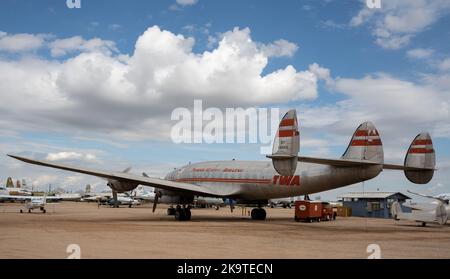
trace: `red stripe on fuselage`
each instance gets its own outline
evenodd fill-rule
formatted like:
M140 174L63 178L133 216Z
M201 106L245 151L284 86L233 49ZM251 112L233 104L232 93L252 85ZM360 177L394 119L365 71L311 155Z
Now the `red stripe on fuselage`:
M231 183L239 183L258 184L270 184L271 180L272 179L250 179L230 178L202 178L198 177L200 178L185 178L177 179L174 181L181 182L210 182Z

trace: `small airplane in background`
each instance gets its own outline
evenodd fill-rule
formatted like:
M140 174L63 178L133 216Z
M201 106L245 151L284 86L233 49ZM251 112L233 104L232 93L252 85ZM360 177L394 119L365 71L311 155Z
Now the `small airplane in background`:
M47 202L46 198L48 197L44 196L42 197L31 197L30 199L26 201L25 206L25 210L27 210L30 214L33 210L38 209L43 213L44 213L45 215L46 211L45 207ZM20 213L23 213L23 209L20 209Z
M426 208L418 209L415 207L410 207L404 202L401 206L399 202L394 202L391 207L391 214L394 219L398 221L403 220L407 220L421 223L421 226L425 227L427 223L436 223L440 225L446 224L448 217L447 212L445 206L441 203L435 204L434 206ZM402 207L402 205L411 208L413 210L410 212L403 212Z
M140 201L135 199L132 197L125 195L118 195L116 199L112 198L108 201L108 204L112 207L116 207L116 208L122 205L124 206L128 206L130 208L133 206L137 206L141 204L141 202Z
M115 201L118 194L130 191L141 185L153 187L155 191L154 211L159 202L177 206L168 210L168 215L174 215L177 221L191 220L190 206L196 196L213 197L232 201L231 204L251 205L255 207L251 212L251 219L256 220L266 220L266 212L263 207L267 205L270 199L285 198L312 194L338 188L373 179L386 169L403 171L408 180L417 184L426 184L432 179L435 169L435 151L429 133L421 133L415 137L407 152L403 165L385 164L381 137L372 122L365 122L357 128L346 150L341 158L333 159L299 156L300 135L296 111L292 109L286 113L281 121L274 141L272 154L268 157L273 161L216 161L190 164L170 172L164 179L154 178L132 174L127 171L120 172L99 170L44 161L13 155L8 156L27 163L100 177L108 181L107 185L113 190Z
M294 202L294 197L289 197L291 198L287 198L273 199L269 200L269 206L272 208L278 207L280 206L284 208L291 208Z
M428 203L424 202L412 202L412 201L403 203L402 205L411 209L413 211L410 213L406 213L400 212L396 219L406 219L421 222L423 227L427 224L425 223L434 222L442 225L446 224L450 215L450 207L449 202L450 198L450 194L446 193L441 194L434 196L427 195L413 192L408 190L408 192L415 195L434 200ZM392 215L395 217L398 208L396 208Z
M33 210L38 209L40 209L42 213L46 213L45 207L47 203L47 200L56 201L60 201L63 199L61 198L56 196L52 196L48 197L46 194L43 196L29 196L11 195L7 194L7 191L3 190L0 195L0 200L15 201L25 202L25 211L28 211L30 214ZM22 208L19 213L23 213L24 211Z

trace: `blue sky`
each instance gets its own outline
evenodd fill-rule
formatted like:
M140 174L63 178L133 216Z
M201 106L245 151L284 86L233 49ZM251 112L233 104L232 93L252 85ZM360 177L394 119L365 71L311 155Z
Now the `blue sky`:
M0 111L1 151L59 160L105 169L121 169L131 165L136 173L143 171L158 176L190 161L232 159L263 160L258 144L176 145L169 139L171 111L178 106L192 108L194 99L203 99L205 103L222 108L235 106L297 108L302 128L302 154L335 157L342 154L356 126L366 120L375 121L383 139L386 161L401 163L403 155L414 136L422 130L430 130L438 153L439 173L428 186L411 185L400 173L385 173L367 184L368 189L402 190L413 189L428 193L449 192L450 144L450 44L450 5L444 1L382 1L382 9L368 9L364 1L208 1L204 0L132 1L81 0L81 9L68 9L65 0L41 1L20 1L4 0L0 12L0 93L7 104ZM93 178L22 165L3 156L0 160L0 184L10 175L16 178L24 178L38 186L51 185L79 189L90 183L101 189L105 182ZM213 88L201 78L209 75L208 68L223 69L220 58L229 56L228 47L238 49L240 54L225 63L231 73L225 73L226 78L219 77ZM177 72L161 81L148 81L153 72L164 73L168 68ZM361 184L320 195L332 199L339 193L361 189ZM201 66L192 69L193 77L178 77L194 62ZM248 81L259 82L272 74L274 78L261 86ZM206 62L206 53L217 53L210 62ZM290 64L294 72L286 70Z

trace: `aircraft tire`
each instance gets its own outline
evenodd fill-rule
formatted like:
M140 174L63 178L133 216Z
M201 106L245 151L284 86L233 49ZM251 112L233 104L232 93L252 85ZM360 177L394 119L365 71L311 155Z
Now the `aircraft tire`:
M185 221L187 216L186 215L186 211L184 209L178 208L177 208L175 212L175 219L178 221Z
M185 210L184 208L185 221L190 221L191 219L191 212L190 208L186 208Z
M20 213L23 213L23 211L24 210L20 209Z
M43 211L44 215L46 213L46 209L43 209L42 213Z
M254 208L251 212L251 216L252 220L265 220L266 218L266 211L262 208Z
M167 214L168 216L172 216L175 215L176 209L171 207L167 209Z
M31 213L31 209L30 210L29 208L28 213Z

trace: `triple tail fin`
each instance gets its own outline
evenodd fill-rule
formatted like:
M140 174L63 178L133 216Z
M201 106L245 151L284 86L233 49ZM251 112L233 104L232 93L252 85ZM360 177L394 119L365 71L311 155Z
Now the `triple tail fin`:
M435 152L432 141L431 136L426 132L419 134L413 141L408 150L404 163L405 169L404 171L407 178L410 181L417 184L425 184L429 182L433 178L436 163L436 159ZM413 168L424 169L422 170L412 170L407 168Z
M300 146L300 138L298 126L298 122L296 112L294 109L287 112L281 121L275 138L273 146L272 155L266 157L271 158L275 169L280 175L286 176L290 176L294 174L296 170L297 166L298 158L298 154Z
M354 160L369 161L374 163L383 164L384 162L384 156L382 144L380 136L376 128L372 122L365 122L360 125L356 130L346 150L341 159Z

